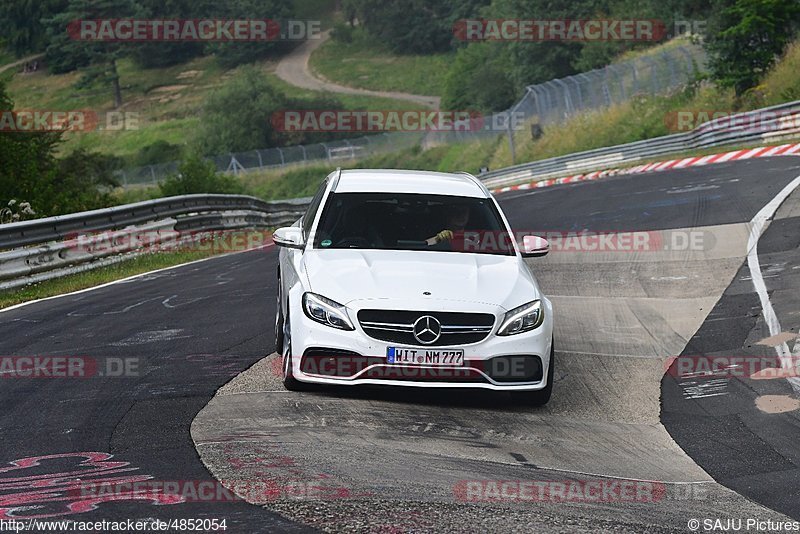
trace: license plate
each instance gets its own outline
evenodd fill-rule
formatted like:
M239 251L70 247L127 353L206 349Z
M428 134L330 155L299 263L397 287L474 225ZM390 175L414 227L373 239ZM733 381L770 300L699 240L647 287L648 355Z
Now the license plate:
M408 364L423 365L446 366L463 366L464 362L464 351L460 349L429 349L396 347L387 347L387 363L394 364Z

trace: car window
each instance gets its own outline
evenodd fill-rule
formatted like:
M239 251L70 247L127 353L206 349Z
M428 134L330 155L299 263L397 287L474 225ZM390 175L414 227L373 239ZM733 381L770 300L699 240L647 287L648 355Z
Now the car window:
M321 185L312 199L302 220L302 227L304 236L306 239L309 234L314 220L327 186L327 179Z
M491 199L437 195L382 193L333 193L327 201L315 236L314 248L327 249L355 248L360 249L415 250L459 252L512 255L516 252L496 207Z

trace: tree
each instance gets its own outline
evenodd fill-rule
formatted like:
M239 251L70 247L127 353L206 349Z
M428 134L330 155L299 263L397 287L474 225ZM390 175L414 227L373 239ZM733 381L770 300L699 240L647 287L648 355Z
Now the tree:
M709 64L712 76L720 85L733 88L738 96L756 85L796 33L800 24L800 3L795 0L734 0L734 3L718 11L719 15L710 21L705 45L710 57Z
M489 112L507 110L519 96L509 75L511 70L508 49L491 42L485 43L474 43L458 51L445 80L444 93L442 97L442 107L449 110Z
M480 7L489 3L485 0L352 0L347 3L347 15L350 19L354 15L372 37L385 44L388 49L397 54L425 54L450 50L454 41L453 26L457 20L476 16Z
M215 54L220 64L226 68L253 62L269 56L286 52L297 44L286 40L276 39L268 41L237 41L212 43L208 49ZM215 18L222 18L231 20L246 19L260 19L267 18L278 22L292 18L294 10L291 0L232 0L216 4L214 14Z
M286 132L274 127L273 115L289 110L330 110L341 109L341 103L332 98L298 99L289 97L271 85L261 70L251 67L243 67L238 75L209 96L204 106L202 128L198 134L197 143L199 151L207 156L231 152L324 141L335 137L336 133L308 132Z
M3 163L0 167L0 206L6 206L9 200L32 202L34 210L41 213L43 208L38 201L49 188L48 180L54 169L54 152L60 137L57 133L33 133L17 132L0 129L0 159ZM4 87L0 82L0 110L5 113L14 109L13 101L7 96Z
M100 154L77 151L61 159L55 158L55 151L61 139L60 132L40 132L30 133L9 131L0 129L0 184L0 206L6 206L10 200L29 202L38 216L58 215L110 206L115 203L108 191L118 185L113 176L113 171L117 164L115 158ZM7 112L14 109L13 103L5 92L4 87L0 83L0 110Z
M203 54L205 45L201 42L139 42L131 48L131 57L141 66L145 68L160 68L180 64ZM204 0L137 0L142 18L149 19L193 19L214 14L210 10L211 6Z
M50 43L48 47L46 60L53 65L52 69L56 72L66 72L84 67L83 75L77 86L84 87L97 83L112 86L115 109L122 105L122 94L117 61L132 52L131 43L121 42L79 40L67 30L76 21L98 19L108 20L130 18L137 18L140 7L132 0L69 0L65 10L47 20Z
M29 53L43 50L47 43L46 28L42 21L65 9L68 0L3 0L0 4L0 24L3 28L5 45L12 50L19 56Z

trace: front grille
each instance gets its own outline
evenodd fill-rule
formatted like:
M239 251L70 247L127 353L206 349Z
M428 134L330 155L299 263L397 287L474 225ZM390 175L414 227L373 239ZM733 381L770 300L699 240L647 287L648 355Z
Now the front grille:
M392 310L383 310L365 309L358 312L358 320L367 335L378 340L409 345L440 346L455 346L480 342L490 334L494 325L495 318L492 314L455 312ZM428 344L422 344L414 337L413 326L419 317L430 316L436 318L441 325L441 335L435 342Z

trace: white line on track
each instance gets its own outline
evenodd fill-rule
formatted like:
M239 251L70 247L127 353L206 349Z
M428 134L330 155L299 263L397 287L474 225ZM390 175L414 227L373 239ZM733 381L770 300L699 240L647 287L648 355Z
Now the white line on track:
M759 297L764 320L768 327L771 336L781 333L781 325L769 297L760 266L758 255L758 241L766 226L768 220L773 217L778 208L786 199L800 184L800 176L797 176L767 204L755 215L750 224L750 232L748 242L748 251L747 260L753 284ZM794 360L786 342L774 347L781 361L784 369L792 369L795 365ZM800 378L796 377L787 378L795 392L800 393ZM795 352L800 351L800 342L796 342L795 347Z
M252 251L257 250L262 250L274 246L274 243L267 243L267 244L245 250L211 256L176 265L141 273L95 286L75 291L20 303L15 305L0 309L0 313L9 311L39 302L83 293L126 282L141 277L165 271L212 260Z

